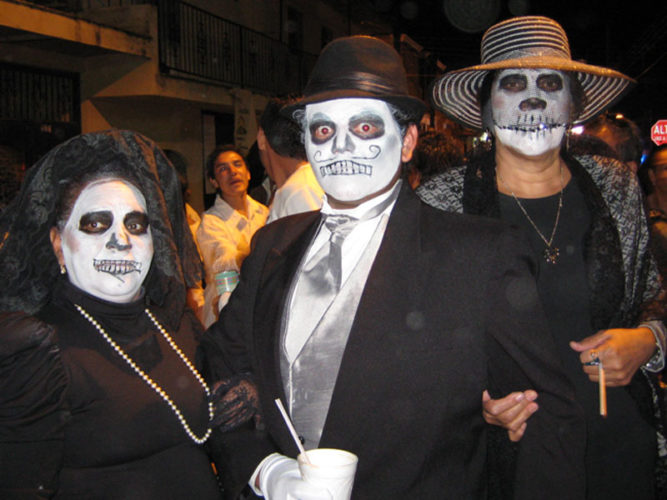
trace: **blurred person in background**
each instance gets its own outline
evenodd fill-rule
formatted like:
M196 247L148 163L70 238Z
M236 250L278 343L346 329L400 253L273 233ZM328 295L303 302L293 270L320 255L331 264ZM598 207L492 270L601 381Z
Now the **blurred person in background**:
M265 224L268 213L267 207L250 197L247 193L250 175L243 158L238 150L232 145L224 145L216 148L208 157L206 163L206 173L211 183L217 189L214 205L205 212L196 234L197 242L204 262L205 278L204 303L202 321L205 327L209 326L217 319L219 310L225 305L238 280L238 273L243 261L250 251L250 242L255 232Z
M275 186L268 175L261 160L257 141L254 141L245 158L246 165L251 174L251 178L248 189L248 193L252 198L266 206L270 206L275 189Z
M182 154L174 150L164 148L163 152L176 170L181 188L181 191L187 223L194 238L196 238L196 232L199 226L201 219L198 213L188 202L191 195L187 178L187 162ZM202 321L205 301L203 286L200 280L195 286L188 287L187 300L188 305L192 308L198 318ZM198 249L198 257L199 262L195 265L201 265L201 256Z
M642 160L642 156L644 151L644 146L641 131L637 125L631 120L618 113L606 112L584 126L585 133L593 135L605 141L617 154L619 159L627 165L635 172L637 172Z
M186 213L187 222L193 234L194 235L201 221L201 218L198 212L188 203L191 196L191 192L189 188L189 182L187 176L187 162L184 156L177 151L170 149L164 149L163 151L177 172L180 184L181 184L182 196Z
M451 135L435 130L431 129L419 133L419 139L412 159L409 164L408 181L412 188L416 189L420 183L441 172L452 166L460 165L463 161L464 155L464 150L463 143L457 138Z
M645 169L650 185L647 198L647 205L649 212L649 222L651 230L651 235L652 249L659 266L663 280L667 279L667 146L663 145L653 150L642 169Z
M567 144L563 145L567 153L574 156L589 155L601 156L621 161L618 153L606 142L600 138L594 135L584 133L578 134L571 133L566 139Z
M280 109L290 101L284 99L274 98L269 100L261 117L257 137L257 142L261 160L276 189L271 202L267 223L289 215L318 209L322 206L323 191L318 182L307 159L301 136L301 130L294 122L280 114Z

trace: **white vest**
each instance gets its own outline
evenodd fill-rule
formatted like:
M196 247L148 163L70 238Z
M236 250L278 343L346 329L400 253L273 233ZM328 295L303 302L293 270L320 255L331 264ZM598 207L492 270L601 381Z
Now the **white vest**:
M383 237L388 218L384 215L369 243L353 271L322 316L294 361L290 364L285 349L285 338L291 328L298 328L298 325L290 325L289 310L284 311L280 359L282 380L292 420L299 435L304 441L305 449L316 448L319 443L330 404L341 361L356 314L357 308L378 249ZM309 299L296 296L288 303ZM294 294L295 278L290 294Z

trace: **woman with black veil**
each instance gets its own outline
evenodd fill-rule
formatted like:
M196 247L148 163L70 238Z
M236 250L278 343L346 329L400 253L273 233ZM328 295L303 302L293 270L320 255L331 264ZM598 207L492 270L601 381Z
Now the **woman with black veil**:
M149 139L133 132L118 130L80 135L53 149L29 171L19 195L0 217L0 311L0 375L0 498L189 498L208 499L220 497L220 490L203 445L210 434L214 409L195 357L201 326L191 310L186 307L186 288L201 279L201 265L184 214L177 174L160 149Z

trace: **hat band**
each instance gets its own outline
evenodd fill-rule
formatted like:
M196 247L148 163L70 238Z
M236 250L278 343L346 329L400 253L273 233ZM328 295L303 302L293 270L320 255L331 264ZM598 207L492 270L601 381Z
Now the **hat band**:
M305 98L319 93L337 91L356 91L367 92L380 97L392 95L408 95L407 89L397 88L385 79L379 78L375 75L362 72L351 72L346 75L324 80L323 79L311 80L304 92Z
M534 57L550 57L561 58L570 61L571 59L569 55L561 50L542 46L537 46L533 47L528 47L508 52L497 56L493 62L498 62L506 60L527 58Z

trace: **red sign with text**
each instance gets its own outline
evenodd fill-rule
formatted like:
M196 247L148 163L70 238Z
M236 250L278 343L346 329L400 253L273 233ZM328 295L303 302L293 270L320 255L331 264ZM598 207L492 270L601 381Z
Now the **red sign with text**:
M667 143L667 120L658 120L651 128L651 140L658 146Z

